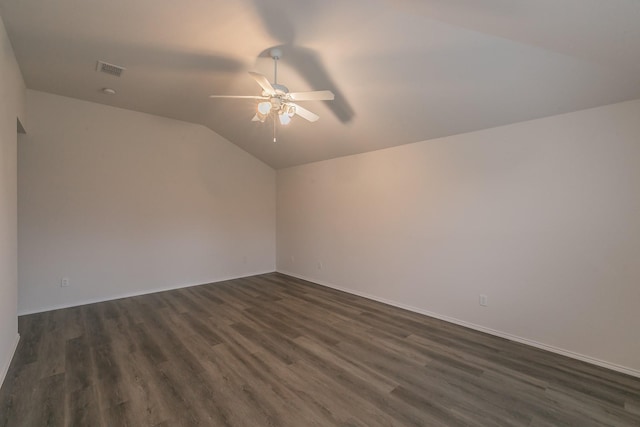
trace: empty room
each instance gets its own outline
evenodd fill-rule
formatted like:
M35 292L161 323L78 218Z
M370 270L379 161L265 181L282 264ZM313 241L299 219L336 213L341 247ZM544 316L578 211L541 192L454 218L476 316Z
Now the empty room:
M640 3L634 0L237 0L111 0L0 0L0 427L47 426L362 426L640 426Z

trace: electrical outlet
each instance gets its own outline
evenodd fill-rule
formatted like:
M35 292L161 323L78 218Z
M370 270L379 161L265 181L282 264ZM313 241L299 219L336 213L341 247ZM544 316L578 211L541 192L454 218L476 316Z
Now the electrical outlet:
M323 269L323 265L322 261L318 261L317 264L317 268L318 270L322 270Z
M60 286L63 287L69 287L69 278L67 277L63 277L60 282Z
M290 260L292 264L295 263L295 256L291 255Z
M488 299L487 295L481 294L479 296L479 304L482 306L488 306Z

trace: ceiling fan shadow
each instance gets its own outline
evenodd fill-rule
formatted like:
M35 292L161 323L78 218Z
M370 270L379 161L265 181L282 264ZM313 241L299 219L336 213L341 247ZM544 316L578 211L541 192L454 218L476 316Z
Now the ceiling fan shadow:
M254 6L259 19L261 20L265 29L271 37L283 44L293 45L296 35L294 26L291 20L287 17L288 13L288 9L282 6L279 1L251 0ZM313 2L309 2L307 6L312 5Z
M280 48L283 53L282 61L292 66L310 86L314 90L331 90L335 96L334 101L325 101L328 107L341 123L348 123L355 117L355 113L342 92L326 70L319 56L314 50L295 44L296 33L294 25L287 10L278 2L266 2L262 0L253 0L254 7L266 30L273 38L279 41L280 45L271 47L260 53L259 57L270 57L269 51L273 48ZM310 1L304 5L308 8L312 8L322 3Z
M90 46L95 55L90 56L89 66L94 66L93 61L99 59L121 65L127 68L138 68L142 71L153 68L174 71L236 73L247 70L247 65L242 61L231 56L199 50L188 50L172 48L146 43L136 43L132 41L124 43L111 40L104 40L84 37L85 45ZM48 48L51 36L47 34L34 34L21 38L23 43L34 46L38 56L47 60L70 63L87 63L86 50L56 50ZM59 36L55 38L55 45L66 45L78 42L70 36Z
M241 61L232 57L220 55L215 53L173 50L151 46L123 46L121 51L126 52L130 58L129 63L137 65L160 67L166 70L186 70L194 72L202 72L209 73L213 72L228 73L236 73L246 69L246 65Z

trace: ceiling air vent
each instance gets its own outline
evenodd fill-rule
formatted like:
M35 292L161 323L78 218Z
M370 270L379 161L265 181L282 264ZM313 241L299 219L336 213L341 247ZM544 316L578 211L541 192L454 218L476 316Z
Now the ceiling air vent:
M125 68L120 66L108 63L101 61L97 61L97 65L96 70L97 71L112 75L118 77L120 77L123 72Z

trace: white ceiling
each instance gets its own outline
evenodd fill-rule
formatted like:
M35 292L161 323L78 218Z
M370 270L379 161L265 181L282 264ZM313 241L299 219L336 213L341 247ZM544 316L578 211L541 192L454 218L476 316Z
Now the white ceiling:
M0 10L28 88L206 125L275 168L284 167L537 118L640 97L640 0L226 0L0 0ZM331 89L337 96L335 102L305 102L304 106L322 116L317 123L309 123L298 117L287 127L279 127L278 143L272 143L270 123L250 122L256 104L250 100L208 99L209 94L260 94L260 89L246 72L254 69L272 78L272 62L264 53L272 46L283 46L284 54L277 79L294 91ZM94 71L97 59L127 67L121 79ZM100 92L105 86L118 90L113 97Z

